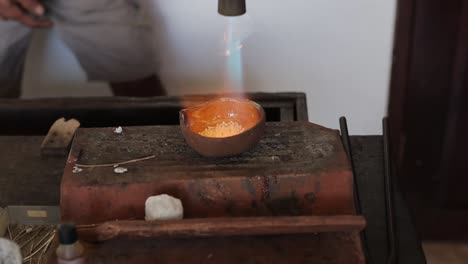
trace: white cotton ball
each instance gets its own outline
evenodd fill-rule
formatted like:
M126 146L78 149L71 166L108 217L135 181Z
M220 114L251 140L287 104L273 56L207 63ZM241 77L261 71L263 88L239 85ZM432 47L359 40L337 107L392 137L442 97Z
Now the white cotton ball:
M20 264L23 262L23 258L22 258L19 246L15 243L13 241L2 238L0 238L0 263L16 264Z
M145 220L149 221L156 220L179 220L183 218L183 208L181 200L173 197L166 194L161 194L163 195L152 196L148 198L145 203Z

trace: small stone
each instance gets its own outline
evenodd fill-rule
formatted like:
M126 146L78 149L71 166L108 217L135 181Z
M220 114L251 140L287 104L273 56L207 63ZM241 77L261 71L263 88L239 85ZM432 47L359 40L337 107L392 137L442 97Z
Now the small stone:
M73 172L72 170L73 173L78 173L82 171L83 171L83 169L75 165L73 168Z
M114 170L115 173L122 174L127 172L128 170L127 168L123 167L115 167Z
M181 200L163 193L162 195L152 196L148 198L145 203L145 221L162 220L179 220L183 218L183 208Z
M118 127L113 130L114 133L120 134L124 131L123 130L121 126Z

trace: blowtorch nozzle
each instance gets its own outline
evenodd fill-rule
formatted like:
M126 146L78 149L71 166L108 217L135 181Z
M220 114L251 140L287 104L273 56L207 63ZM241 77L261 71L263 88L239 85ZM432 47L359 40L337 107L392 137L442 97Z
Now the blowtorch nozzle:
M218 13L224 16L240 16L246 13L246 1L244 0L218 0Z

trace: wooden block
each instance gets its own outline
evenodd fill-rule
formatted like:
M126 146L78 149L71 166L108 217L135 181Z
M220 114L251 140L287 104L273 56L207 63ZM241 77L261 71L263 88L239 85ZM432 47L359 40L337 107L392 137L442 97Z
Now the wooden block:
M194 152L186 143L178 126L123 127L123 133L115 133L113 128L81 128L77 130L61 182L61 216L63 221L72 221L77 224L92 224L119 219L145 219L145 201L149 196L167 194L181 199L184 207L184 218L275 216L319 215L336 215L355 214L352 183L352 173L339 135L336 131L306 122L267 123L264 137L254 149L238 156L220 159L212 159L203 157ZM127 173L119 174L114 173L113 164L150 156L154 158L121 165L127 169Z
M80 125L79 121L75 119L71 119L67 121L63 118L56 120L49 130L41 145L41 156L67 156L71 142L73 137L76 130Z

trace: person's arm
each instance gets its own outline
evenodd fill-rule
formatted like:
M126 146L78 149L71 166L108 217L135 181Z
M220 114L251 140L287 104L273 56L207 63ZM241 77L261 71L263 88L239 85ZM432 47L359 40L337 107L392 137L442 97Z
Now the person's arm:
M0 0L0 20L14 20L19 22L27 26L34 27L46 27L51 26L52 23L48 20L43 20L35 19L26 12L40 16L45 12L44 7L36 0Z

